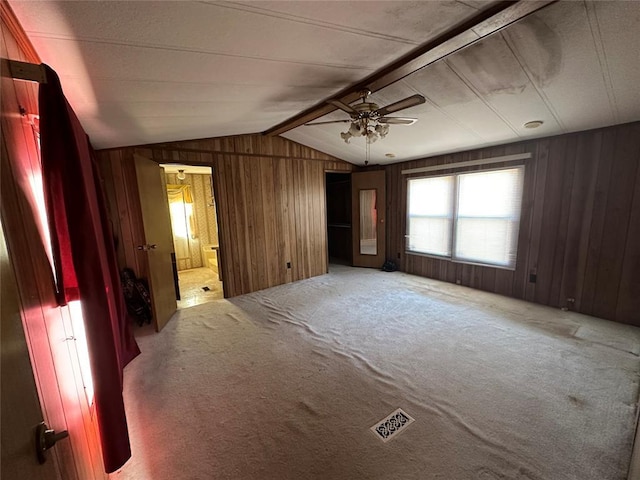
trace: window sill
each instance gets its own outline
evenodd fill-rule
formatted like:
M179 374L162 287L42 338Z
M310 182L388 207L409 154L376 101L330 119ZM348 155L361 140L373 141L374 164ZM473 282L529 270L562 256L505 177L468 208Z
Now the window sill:
M423 253L405 250L405 255L410 255L423 257L455 263L469 265L478 266L488 268L492 268L500 270L515 271L517 267L501 266L502 265L488 264L475 262L457 259L453 259L450 257L440 256L432 254Z

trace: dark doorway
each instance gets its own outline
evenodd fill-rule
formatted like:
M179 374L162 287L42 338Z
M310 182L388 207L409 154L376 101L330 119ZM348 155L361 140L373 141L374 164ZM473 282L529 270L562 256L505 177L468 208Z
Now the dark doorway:
M342 264L351 265L352 263L351 186L351 177L350 173L342 173L326 172L326 191L328 242L329 262Z

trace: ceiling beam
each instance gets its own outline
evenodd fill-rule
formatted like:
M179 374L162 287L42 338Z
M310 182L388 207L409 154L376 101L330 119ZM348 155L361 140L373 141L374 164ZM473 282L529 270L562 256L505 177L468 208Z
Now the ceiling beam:
M263 135L279 135L334 111L336 107L326 102L330 99L336 99L348 104L360 98L360 92L366 88L374 92L386 87L419 70L469 46L501 30L535 12L557 1L553 0L532 1L528 0L500 1L469 19L455 26L434 39L429 41L356 83L345 88L332 97L328 98L263 132Z

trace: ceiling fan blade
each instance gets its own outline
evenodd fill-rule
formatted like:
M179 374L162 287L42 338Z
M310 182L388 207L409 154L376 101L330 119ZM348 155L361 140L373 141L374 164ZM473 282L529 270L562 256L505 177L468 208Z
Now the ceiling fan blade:
M343 123L351 123L351 120L335 120L331 121L326 121L309 123L305 123L304 126L311 126L328 124Z
M374 112L381 116L382 116L404 109L412 107L424 103L426 101L424 96L417 94L381 108Z
M327 104L328 103L344 111L350 115L353 116L357 116L359 112L349 105L346 104L338 100L332 99L331 100L327 100Z
M382 117L377 120L378 123L394 125L412 125L419 120L415 118L403 117Z

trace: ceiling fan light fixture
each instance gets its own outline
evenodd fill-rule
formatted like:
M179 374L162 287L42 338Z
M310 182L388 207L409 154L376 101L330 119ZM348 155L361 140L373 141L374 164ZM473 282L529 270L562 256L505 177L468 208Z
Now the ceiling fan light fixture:
M380 137L381 138L385 138L389 131L389 125L387 124L377 124L375 127L375 131Z
M349 128L349 133L350 133L352 137L358 137L362 135L362 126L357 122L351 122L351 126Z
M366 100L371 91L365 88L361 93L361 102L352 106L336 99L328 100L328 103L347 113L352 118L348 130L340 134L345 143L350 143L350 138L364 136L368 145L380 139L385 138L389 131L389 124L412 125L418 119L401 117L385 117L386 114L391 113L421 104L427 100L421 95L417 94L381 108L377 104ZM304 125L317 125L329 123L341 123L345 120L334 120L330 121L312 123Z

